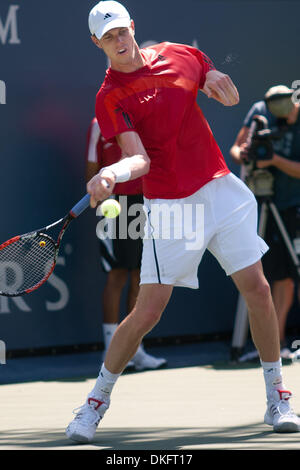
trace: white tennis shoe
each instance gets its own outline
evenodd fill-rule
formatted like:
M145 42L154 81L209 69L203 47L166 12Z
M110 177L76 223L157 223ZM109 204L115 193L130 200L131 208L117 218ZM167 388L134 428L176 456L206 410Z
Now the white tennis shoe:
M66 430L66 434L68 438L78 443L88 443L92 441L94 437L97 427L104 414L110 405L93 397L88 397L86 403L82 406L73 411L76 415L72 422L68 426Z
M145 351L141 345L134 357L131 359L131 363L132 363L134 368L136 371L149 370L153 370L158 369L163 366L167 364L167 360L164 358L157 358L145 352Z
M267 405L267 410L265 414L264 421L267 424L273 426L274 431L280 433L285 433L300 432L300 421L299 417L295 414L290 405L289 400L293 394L291 392L284 390L274 390L273 394L268 398Z

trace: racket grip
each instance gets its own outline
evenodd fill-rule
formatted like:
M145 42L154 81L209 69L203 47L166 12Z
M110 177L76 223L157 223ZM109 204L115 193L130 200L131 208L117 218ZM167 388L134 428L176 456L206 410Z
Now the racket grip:
M74 218L78 217L81 213L89 207L90 203L90 194L86 194L71 210L70 213Z
M86 194L71 210L70 212L71 216L75 218L79 216L82 212L88 208L90 204L90 194ZM109 188L109 184L104 180L104 183L107 188Z

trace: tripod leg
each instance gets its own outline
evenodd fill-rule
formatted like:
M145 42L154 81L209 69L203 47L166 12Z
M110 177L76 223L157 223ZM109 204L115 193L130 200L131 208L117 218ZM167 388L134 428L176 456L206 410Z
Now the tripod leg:
M243 296L239 294L237 307L234 326L231 347L231 360L237 360L241 354L246 342L249 328L248 313L246 304ZM266 202L264 201L261 206L259 221L258 231L260 236L263 237L265 233L266 226L268 214L268 207Z
M244 299L241 293L238 298L238 301L235 321L232 339L231 350L231 360L237 360L240 356L242 352L244 346L246 342L248 331L249 326L248 317L248 312L246 304Z
M264 238L265 232L266 232L266 228L268 216L268 206L266 202L264 200L261 205L259 223L258 228L258 232L260 236L260 237Z

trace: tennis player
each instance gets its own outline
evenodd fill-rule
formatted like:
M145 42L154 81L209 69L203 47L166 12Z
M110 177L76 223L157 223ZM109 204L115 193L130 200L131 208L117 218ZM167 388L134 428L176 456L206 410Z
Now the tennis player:
M104 358L110 342L119 322L121 296L128 280L127 305L128 313L132 310L135 304L139 288L141 259L142 253L142 238L130 238L129 227L133 217L129 215L131 210L136 204L143 205L142 184L141 178L130 181L116 184L114 188L114 198L120 202L122 211L126 211L126 217L122 218L122 222L127 225L120 231L118 222L120 218L114 219L112 223L116 223L116 236L112 239L108 237L106 232L99 239L100 258L102 269L107 275L102 295L103 320L102 325L104 344ZM120 160L122 155L121 150L115 139L109 142L103 137L97 119L93 118L87 131L86 160L86 176L87 182L104 167ZM149 369L157 369L167 364L166 358L157 358L146 352L142 343L131 361L127 364L127 368L132 368L138 371ZM118 236L121 231L122 237Z
M134 38L134 23L123 6L113 1L101 1L90 11L89 24L93 42L109 57L111 65L96 98L96 115L105 139L116 138L124 153L122 160L101 170L87 185L92 207L99 201L109 196L115 184L143 176L143 191L150 224L152 210L156 204L182 204L194 208L199 205L205 205L205 227L199 222L199 230L203 230L203 243L196 249L187 251L187 241L184 236L180 239L144 238L140 289L135 307L117 328L94 387L66 431L68 437L75 441L88 442L93 439L97 426L110 404L110 395L117 380L127 363L134 355L142 339L158 322L171 296L174 286L198 287L197 270L205 249L209 250L232 279L247 302L252 336L260 355L266 387L267 405L264 421L277 432L299 432L299 420L290 407L291 394L283 383L277 322L269 286L263 273L260 257L269 249L257 233L257 205L254 196L244 183L230 172L208 124L196 101L198 89L227 107L239 103L238 92L230 77L216 70L211 60L202 52L190 46L166 42L140 50ZM110 190L105 187L104 180L110 184Z

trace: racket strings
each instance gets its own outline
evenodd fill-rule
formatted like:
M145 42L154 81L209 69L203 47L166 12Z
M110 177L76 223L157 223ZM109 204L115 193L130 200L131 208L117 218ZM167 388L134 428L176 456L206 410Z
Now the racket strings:
M51 273L55 260L55 254L56 250L54 241L49 237L42 234L38 234L32 237L19 238L11 243L6 243L0 246L0 291L8 295L17 295L33 288L41 283Z

